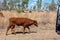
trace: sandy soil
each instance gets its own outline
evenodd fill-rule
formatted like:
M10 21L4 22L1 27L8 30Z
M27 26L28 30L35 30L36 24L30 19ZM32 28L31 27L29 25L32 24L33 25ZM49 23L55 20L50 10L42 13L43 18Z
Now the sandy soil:
M50 11L50 12L43 11L45 12L37 12L37 11L30 13L29 12L23 13L19 13L15 11L1 11L4 15L6 17L3 18L2 16L0 19L1 19L0 22L0 40L60 40L60 35L56 34L55 30L56 18L56 14L58 14L54 11L55 12ZM8 34L10 35L6 36L5 34L6 30L7 25L8 27L9 21L7 20L11 17L23 17L30 18L34 20L37 20L38 24L38 27L33 26L35 25L30 26L31 30L31 31L30 35L29 33L24 34L22 33L23 31L22 32L23 28L20 26L16 26L15 31L16 31L16 35L10 33L12 32L10 30ZM28 32L27 28L26 31L27 32Z

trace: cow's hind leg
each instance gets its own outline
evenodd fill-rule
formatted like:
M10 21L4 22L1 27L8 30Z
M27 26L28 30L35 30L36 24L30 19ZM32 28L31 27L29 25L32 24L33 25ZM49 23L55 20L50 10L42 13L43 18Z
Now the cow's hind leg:
M23 33L24 35L25 33L25 28L24 26Z
M12 26L9 26L7 27L6 36L8 32L11 27Z
M15 27L15 25L11 27L11 29L12 33L16 35L16 33L14 29Z

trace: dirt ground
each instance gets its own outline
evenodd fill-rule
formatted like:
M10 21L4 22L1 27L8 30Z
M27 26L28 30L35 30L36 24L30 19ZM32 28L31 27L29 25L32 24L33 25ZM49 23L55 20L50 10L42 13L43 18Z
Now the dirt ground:
M60 40L60 35L56 34L55 30L56 18L56 14L57 14L55 11L51 12L53 11L48 12L44 11L45 12L39 12L35 11L34 13L34 11L31 13L27 12L23 13L19 13L15 11L1 11L4 15L6 17L1 17L0 20L1 18L0 23L0 40ZM9 23L8 19L11 17L24 17L29 18L35 20L37 20L38 24L38 27L33 26L35 25L30 26L31 32L32 33L28 33L28 30L26 28L26 34L21 33L23 32L23 27L21 26L17 26L16 24L15 32L16 30L16 35L12 34L11 33L11 29L8 34L10 35L7 36L5 35L6 29Z

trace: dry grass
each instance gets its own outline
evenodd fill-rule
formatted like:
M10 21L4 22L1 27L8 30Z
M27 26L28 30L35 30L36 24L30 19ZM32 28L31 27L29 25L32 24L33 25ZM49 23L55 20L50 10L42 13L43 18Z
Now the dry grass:
M5 17L3 18L1 18L0 23L1 27L0 29L0 40L60 40L59 34L58 36L55 32L55 28L56 18L56 14L58 14L54 11L55 12L49 11L51 12L44 12L46 11L42 12L37 12L37 11L30 13L29 12L23 13L19 13L16 11L12 11L14 10L10 11L2 11ZM31 28L31 31L34 31L29 34L27 33L25 34L19 33L15 35L14 35L10 34L12 32L9 32L9 34L11 35L6 36L5 34L6 30L6 28L8 25L9 21L7 20L11 17L23 17L30 18L31 19L39 21L38 22L38 26L40 27L36 27L32 25L30 28ZM23 28L18 26L17 25L15 29L17 29L14 31L22 32ZM3 29L1 29L1 28L5 28ZM27 28L26 31L28 31Z

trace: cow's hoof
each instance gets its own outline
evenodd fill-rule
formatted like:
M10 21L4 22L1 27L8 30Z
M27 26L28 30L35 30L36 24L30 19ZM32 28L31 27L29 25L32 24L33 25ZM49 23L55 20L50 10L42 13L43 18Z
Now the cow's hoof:
M7 33L6 36L8 35Z
M17 34L15 33L11 33L15 35Z
M16 33L13 34L16 35Z

